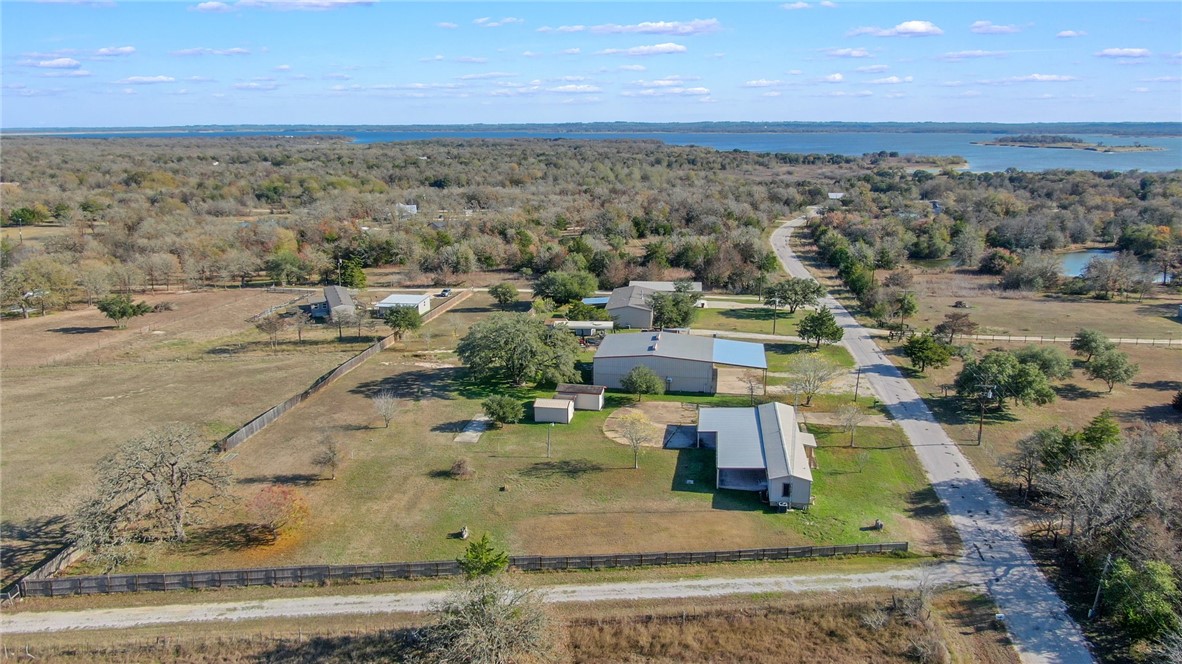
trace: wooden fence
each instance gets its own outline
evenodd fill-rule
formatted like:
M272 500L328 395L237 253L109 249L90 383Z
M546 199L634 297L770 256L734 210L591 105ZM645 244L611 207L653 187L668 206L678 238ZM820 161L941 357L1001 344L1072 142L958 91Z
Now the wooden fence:
M171 573L127 574L40 579L26 578L19 583L20 595L28 597L45 597L150 591L190 590L255 586L283 586L456 576L461 573L457 561L405 562L351 565L327 565ZM523 571L582 570L774 560L908 551L908 542L767 548L716 551L637 553L571 556L514 556L510 558L510 567Z

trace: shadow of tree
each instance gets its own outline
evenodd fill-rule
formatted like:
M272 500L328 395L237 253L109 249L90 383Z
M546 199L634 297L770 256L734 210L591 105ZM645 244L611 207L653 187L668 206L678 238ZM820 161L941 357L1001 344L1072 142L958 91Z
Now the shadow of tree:
M1142 381L1130 383L1132 388L1141 389L1157 390L1175 392L1182 389L1182 380L1166 380L1164 379L1151 382Z
M32 518L21 521L0 521L0 537L5 543L0 550L0 564L5 576L30 569L56 554L67 544L69 537L69 518L64 515Z
M589 473L596 473L606 471L606 467L600 463L584 459L571 459L554 461L537 462L524 469L520 473L523 477L536 478L565 477L571 479L577 479Z
M770 512L771 508L760 501L758 492L721 489L715 489L712 502L712 509L727 511L762 512Z
M679 449L670 490L691 493L710 493L714 492L715 479L714 475L713 450L699 448Z
M305 640L290 639L281 641L269 649L255 655L252 661L271 664L277 663L290 664L342 664L358 662L387 662L393 664L426 661L428 654L424 646L424 633L422 629L407 628L364 634L355 634L335 636L318 636Z
M179 553L191 555L212 555L221 553L238 551L273 544L276 538L272 529L261 524L240 522L231 524L207 527L191 533L186 541L174 545Z
M57 328L50 329L47 331L63 334L87 334L98 333L107 330L112 330L117 329L116 326L94 326L90 327L74 326L66 326Z
M237 482L244 485L267 484L275 484L289 486L310 486L319 482L323 479L320 475L308 473L294 473L292 474L258 475L237 478Z
M724 309L719 312L720 317L740 321L754 321L771 322L773 317L773 310L770 308L758 307L760 308L744 308ZM790 316L785 307L779 310L779 323L789 322Z
M441 433L452 433L457 434L463 431L466 426L469 422L469 420L466 419L462 420L458 420L436 424L430 428L431 431Z
M363 382L350 390L352 393L371 397L383 391L391 391L397 398L417 400L430 398L437 399L455 399L458 376L467 371L452 366L432 369L419 369L390 375L380 379Z
M1103 396L1104 392L1092 390L1085 387L1073 384L1052 385L1052 388L1059 397L1065 400L1074 401L1074 400L1098 398Z

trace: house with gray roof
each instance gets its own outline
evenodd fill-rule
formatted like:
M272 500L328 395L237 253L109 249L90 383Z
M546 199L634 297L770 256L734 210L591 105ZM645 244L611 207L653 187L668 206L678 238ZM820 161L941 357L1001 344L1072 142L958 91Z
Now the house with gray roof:
M593 364L594 384L622 390L621 380L636 366L647 366L665 381L667 391L709 393L716 393L718 386L718 366L762 370L766 378L767 363L763 344L737 341L661 331L609 335L603 340L596 353Z
M613 290L605 306L606 310L618 327L624 328L643 329L651 328L653 324L653 312L651 304L651 296L658 291L642 286L629 286L618 288Z
M700 408L697 433L699 445L716 449L716 487L720 489L766 492L766 498L771 505L806 509L811 503L812 469L815 465L816 438L801 429L793 407L777 402L773 402L754 407L742 408Z
M313 319L322 320L328 320L332 315L332 311L338 307L345 306L355 310L356 304L351 294L346 288L339 286L330 286L323 289L322 298L300 306L300 309L308 313Z

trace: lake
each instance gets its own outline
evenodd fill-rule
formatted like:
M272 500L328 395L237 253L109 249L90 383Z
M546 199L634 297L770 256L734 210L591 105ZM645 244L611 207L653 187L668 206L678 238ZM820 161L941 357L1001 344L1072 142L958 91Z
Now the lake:
M879 132L787 133L702 133L653 132L579 133L532 131L413 131L327 128L321 131L250 130L162 131L138 130L44 134L74 138L102 139L131 137L150 138L183 137L296 136L340 136L361 143L399 142L449 138L481 138L485 139L530 138L583 140L654 140L673 145L691 145L723 150L739 150L757 152L841 154L854 156L881 151L896 151L902 154L964 157L973 172L1001 171L1010 168L1028 171L1041 171L1051 169L1168 171L1182 168L1182 137L1121 137L1098 135L1080 135L1084 141L1114 145L1129 145L1135 142L1164 149L1153 152L1105 153L1090 151L984 146L971 143L992 140L1000 135L977 133L901 133Z
M1094 257L1114 257L1116 252L1110 250L1098 249L1067 252L1059 255L1059 260L1061 267L1061 275L1068 277L1078 277L1082 275L1084 269L1089 261Z

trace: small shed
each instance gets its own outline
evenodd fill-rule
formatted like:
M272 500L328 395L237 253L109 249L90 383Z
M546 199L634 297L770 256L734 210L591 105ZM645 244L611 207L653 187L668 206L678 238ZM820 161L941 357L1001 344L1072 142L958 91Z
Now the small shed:
M556 320L549 323L550 327L567 329L578 337L588 337L612 331L614 328L614 321L582 321Z
M556 423L569 424L573 419L575 405L574 400L562 398L539 398L534 400L533 409L534 421L540 423Z
M606 387L597 385L567 384L558 384L555 399L572 400L576 410L601 411L604 406Z
M393 294L388 296L376 304L376 308L378 312L379 316L383 316L389 310L394 308L405 307L416 309L420 315L425 314L430 310L431 302L431 296L426 294Z

